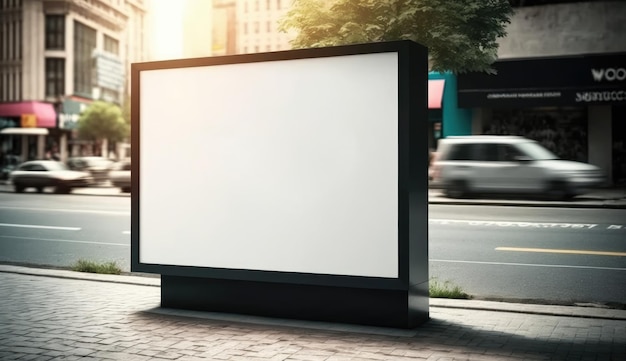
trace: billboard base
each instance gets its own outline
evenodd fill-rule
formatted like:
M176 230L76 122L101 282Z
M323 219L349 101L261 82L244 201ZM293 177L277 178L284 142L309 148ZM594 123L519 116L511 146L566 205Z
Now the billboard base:
M409 290L377 289L338 287L302 284L290 284L252 281L173 276L161 275L161 307L216 312L243 314L268 317L355 324L384 327L402 328L406 329L416 327L429 320L428 299L428 281L414 286Z

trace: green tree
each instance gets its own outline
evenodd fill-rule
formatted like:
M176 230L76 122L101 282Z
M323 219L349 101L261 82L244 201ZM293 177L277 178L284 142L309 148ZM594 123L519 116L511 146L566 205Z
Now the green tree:
M282 32L292 32L296 35L291 44L293 48L304 48L409 39L428 47L431 70L460 73L470 71L482 71L493 72L491 65L497 58L497 38L506 36L506 27L513 12L508 0L294 0L291 8L280 21L279 27Z
M130 129L122 114L122 110L117 105L101 101L95 101L80 115L78 122L78 131L79 137L83 139L100 141L105 139L112 142L122 141L128 136Z

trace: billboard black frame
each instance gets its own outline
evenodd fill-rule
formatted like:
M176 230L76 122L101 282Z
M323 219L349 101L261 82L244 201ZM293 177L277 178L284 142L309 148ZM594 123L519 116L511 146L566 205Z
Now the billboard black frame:
M199 303L191 301L190 291L199 287L208 291L218 283L222 291L244 284L250 289L258 285L275 287L276 292L281 293L285 288L307 287L317 293L342 289L366 290L366 294L393 294L392 298L407 307L411 315L408 322L401 317L389 325L402 327L413 326L428 318L428 254L427 167L428 163L427 116L427 48L411 41L388 42L363 44L262 53L138 63L131 64L131 140L134 150L131 155L132 167L131 222L131 271L162 274L162 305L184 308L235 311L239 310L216 306L212 301L206 299ZM228 269L179 265L140 263L140 244L141 150L140 75L142 71L247 63L354 55L396 52L398 56L398 259L398 278L389 278L269 271L246 269ZM348 322L386 324L384 320L359 322L360 316L346 318ZM246 306L238 309L244 313L267 314ZM293 313L283 314L277 316L294 317ZM312 318L329 320L325 316Z

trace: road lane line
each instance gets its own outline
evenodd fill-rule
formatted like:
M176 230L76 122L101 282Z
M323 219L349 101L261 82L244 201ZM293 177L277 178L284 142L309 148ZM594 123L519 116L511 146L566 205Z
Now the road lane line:
M129 244L109 243L105 242L83 241L75 240L53 239L42 238L30 237L8 236L0 236L0 238L15 239L33 240L44 241L54 242L71 243L93 244L96 245L105 245L116 246L129 247Z
M498 251L526 252L543 253L571 254L582 255L594 255L609 256L626 257L626 252L597 251L587 250L556 249L530 248L503 247L496 247L495 250Z
M54 226L32 225L16 224L12 224L0 223L0 227L6 227L25 228L46 229L56 230L77 231L82 229L79 227L68 227Z
M592 229L598 227L598 224L580 223L545 222L538 222L506 221L469 220L445 219L429 219L429 223L441 225L460 224L475 226L495 227L504 228L512 227L517 228L551 229L574 229L578 230L585 229Z
M481 261L470 261L454 260L434 259L430 259L429 262L454 263L486 265L509 266L539 267L548 268L588 269L595 270L623 271L626 271L626 268L601 267L591 266L558 265L540 264L514 263L497 262Z
M132 212L124 211L117 211L95 210L69 209L40 208L15 207L1 207L0 205L0 209L13 210L34 211L43 212L54 212L77 213L85 213L98 214L113 215L117 215L130 216Z

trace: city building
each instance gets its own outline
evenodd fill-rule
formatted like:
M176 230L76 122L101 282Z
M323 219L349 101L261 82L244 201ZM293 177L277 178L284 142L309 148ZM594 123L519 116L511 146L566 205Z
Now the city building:
M608 177L609 184L626 183L626 51L626 1L536 1L514 1L515 13L507 30L509 35L499 41L499 59L494 65L497 75L472 73L458 75L458 105L473 110L472 134L514 134L536 139L562 158L588 162L601 167Z
M290 34L278 31L279 20L286 14L291 4L291 0L240 0L235 2L237 3L237 33L238 35L236 44L238 53L253 53L286 50L292 49L290 43L291 38Z
M472 113L470 109L463 108L459 107L457 99L457 76L450 72L429 72L428 77L428 107L429 135L428 140L429 148L434 150L437 146L437 141L448 136L472 134Z
M102 100L119 104L124 102L130 87L128 76L131 62L144 60L147 49L145 29L148 0L0 0L0 154L24 160L56 155L62 160L81 151L81 143L76 136L76 124L80 114L93 100ZM105 144L101 152L106 153L108 148Z
M290 42L292 35L278 31L278 22L289 9L291 0L186 0L183 25L183 57L188 58L195 57L228 55L287 50L291 49Z

